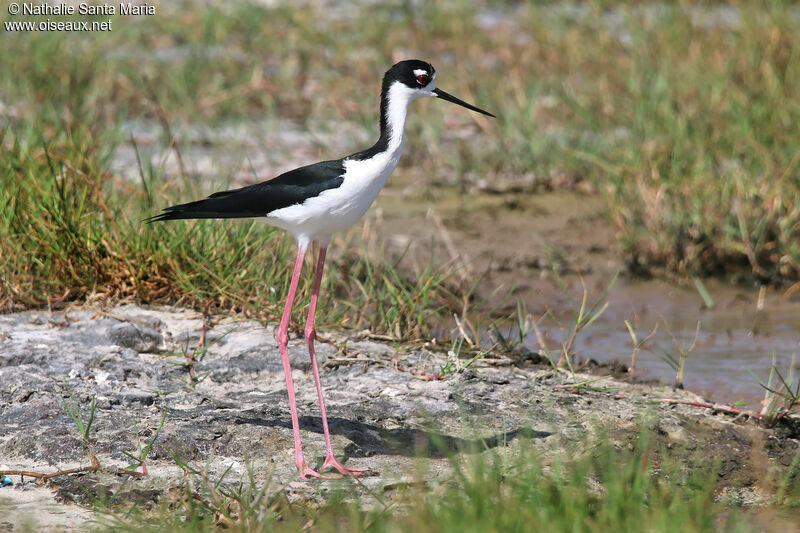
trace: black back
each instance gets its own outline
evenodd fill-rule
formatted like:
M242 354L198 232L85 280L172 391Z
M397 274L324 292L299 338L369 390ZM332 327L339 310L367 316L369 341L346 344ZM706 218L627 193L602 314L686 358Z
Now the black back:
M317 196L326 190L340 186L343 181L344 168L342 160L331 160L302 167L286 172L271 180L238 189L214 193L206 199L173 206L164 209L162 213L146 220L147 223L167 220L184 219L235 218L262 217L275 210L302 203L309 198Z

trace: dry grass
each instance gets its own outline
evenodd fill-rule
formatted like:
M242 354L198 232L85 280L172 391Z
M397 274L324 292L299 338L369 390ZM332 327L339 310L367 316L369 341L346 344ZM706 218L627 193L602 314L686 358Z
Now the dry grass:
M156 18L115 18L115 31L101 36L48 32L0 35L0 69L14 74L0 80L5 156L0 164L1 299L6 309L101 293L112 297L204 304L212 300L225 309L255 304L272 313L286 280L287 241L249 223L172 225L168 229L143 227L138 221L176 199L207 192L144 168L141 184L127 183L108 173L108 161L118 143L127 142L124 120L154 120L165 126L275 116L303 121L355 121L372 130L377 105L366 85L398 57L429 57L439 69L442 87L498 114L497 122L476 115L450 114L446 106L427 103L422 118L410 118L406 164L444 184L470 185L479 177L525 174L532 181L560 176L592 182L608 194L610 214L632 270L676 274L734 275L774 282L795 281L800 273L800 184L799 173L800 67L793 38L800 23L792 7L781 3L696 6L688 3L646 6L602 3L577 4L573 9L551 5L507 6L511 16L495 18L471 4L456 2L443 6L388 7L380 10L270 9L244 4L206 9L161 7ZM420 306L445 307L452 295L433 297L426 281L405 277L397 299L386 293L377 329L389 331L400 317ZM378 286L397 275L390 269L378 272L362 264L359 281L340 275L340 294L375 298ZM335 319L366 325L377 315L354 303L355 317L337 309ZM426 312L421 312L404 331L423 331ZM463 303L470 291L462 286L453 299ZM438 271L427 279L435 282L450 274ZM418 284L426 294L408 294Z

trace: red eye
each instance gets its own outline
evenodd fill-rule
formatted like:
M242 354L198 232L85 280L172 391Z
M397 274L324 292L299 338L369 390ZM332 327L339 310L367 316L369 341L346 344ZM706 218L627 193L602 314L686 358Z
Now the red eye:
M430 80L429 76L425 74L421 75L418 75L416 79L419 84L423 86L428 84Z

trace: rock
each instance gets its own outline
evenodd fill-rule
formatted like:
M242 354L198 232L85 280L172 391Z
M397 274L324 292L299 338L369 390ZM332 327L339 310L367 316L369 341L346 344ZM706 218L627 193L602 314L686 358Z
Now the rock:
M129 406L135 403L145 406L153 405L156 396L152 393L134 389L130 390L124 391L116 395L116 400L124 406Z
M122 323L93 309L69 309L69 326L53 328L40 312L0 315L0 327L11 333L0 343L0 456L11 469L48 471L88 464L87 449L69 412L77 408L84 422L89 419L94 398L94 417L89 440L103 468L120 468L131 463L126 453L138 454L139 444L156 437L147 462L149 477L126 480L126 489L138 497L157 499L183 478L173 459L176 454L215 477L235 466L237 474L252 471L257 482L265 482L273 471L276 482L295 480L292 430L282 365L273 327L215 316L206 347L191 360L203 321L195 313L181 310L146 309L130 305L112 310L106 315L131 317ZM523 436L541 449L543 461L563 442L581 443L590 435L606 435L626 447L643 431L642 420L656 418L651 436L676 454L689 453L702 444L704 454L724 465L724 483L751 482L761 474L739 458L761 456L761 464L786 469L796 451L796 431L785 427L771 430L692 406L655 404L653 398L701 399L690 392L605 378L592 382L595 389L578 391L557 387L578 380L595 380L597 376L563 373L522 360L493 357L489 363L476 362L468 371L440 376L448 355L411 346L398 353L394 347L326 331L341 349L318 341L316 345L334 449L354 467L367 467L379 474L351 487L362 496L380 488L384 482L415 472L428 460L432 482L449 475L442 449L455 453L512 446ZM320 411L304 339L290 340L290 354L306 459L315 465L324 452ZM110 490L121 482L112 475L88 474L80 478L98 491ZM67 476L59 482L59 493L85 498ZM287 490L296 495L309 488L304 484ZM16 491L29 486L14 479Z
M123 322L115 325L109 328L107 334L112 341L119 346L130 348L139 352L154 352L163 342L163 336L157 331L149 326L139 325L129 322Z

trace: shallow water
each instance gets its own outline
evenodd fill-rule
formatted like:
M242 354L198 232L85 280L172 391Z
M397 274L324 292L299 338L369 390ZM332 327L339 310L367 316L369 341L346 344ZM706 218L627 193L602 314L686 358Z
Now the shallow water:
M462 193L445 188L427 189L417 181L418 192L408 193L415 186L396 179L379 198L379 208L372 216L371 226L377 233L424 264L433 254L439 264L444 259L465 261L479 282L478 299L503 315L512 317L519 299L533 318L548 314L539 327L550 351L558 350L569 335L583 293L581 279L587 288L589 303L601 296L618 271L620 275L607 296L608 306L600 317L576 337L572 350L577 359L630 361L633 343L624 321L629 321L641 341L657 327L657 331L637 355L636 376L674 383L676 372L665 360L665 351L678 357L679 349L689 349L697 333L697 341L685 364L684 386L722 403L744 401L757 410L765 392L752 372L766 383L775 354L775 366L787 377L794 353L800 352L800 299L785 296L785 289L763 289L763 301L759 303L760 288L736 286L721 281L703 280L714 305L708 309L691 279L680 284L657 280L637 280L628 275L613 232L605 217L606 202L601 195L574 191L538 192L533 185L530 192L499 194ZM530 333L524 342L532 351L540 348L536 334ZM559 269L563 290L553 272Z
M599 319L577 336L572 350L582 359L592 358L600 362L617 359L629 364L634 344L624 322L629 320L640 341L653 334L637 355L636 376L655 378L672 384L677 372L666 362L665 351L677 357L680 349L685 350L694 345L685 363L684 382L686 387L725 403L744 401L756 409L765 392L752 372L766 384L774 358L776 367L786 378L794 355L800 350L800 302L783 296L775 291L765 290L762 307L758 310L759 290L733 287L717 282L705 282L714 302L713 308L706 308L700 295L694 287L679 287L660 281L623 281L616 282L608 296L609 305ZM572 329L571 310L553 310L561 323L561 329L547 318L541 329L544 337L552 339L549 349L557 349ZM534 351L540 349L536 336L530 334L525 344ZM572 290L576 310L579 305L582 290Z

